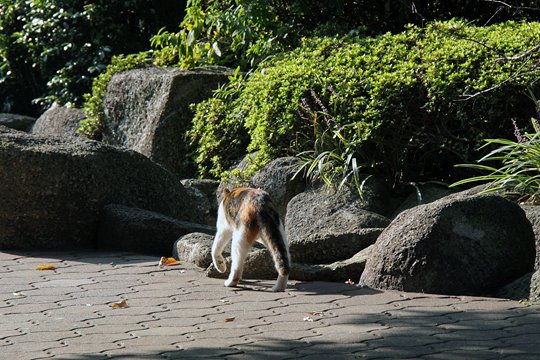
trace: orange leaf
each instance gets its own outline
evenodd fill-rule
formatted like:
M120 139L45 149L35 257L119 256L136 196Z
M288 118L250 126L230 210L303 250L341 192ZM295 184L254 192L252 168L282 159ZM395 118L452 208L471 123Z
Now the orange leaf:
M111 308L116 309L121 308L125 308L129 307L126 299L110 304Z
M232 317L228 317L224 319L224 322L231 322L235 320L235 318L233 315Z
M161 257L159 264L159 266L170 266L179 265L180 263L181 262L172 257Z
M35 268L38 270L54 270L57 268L53 265L40 265Z

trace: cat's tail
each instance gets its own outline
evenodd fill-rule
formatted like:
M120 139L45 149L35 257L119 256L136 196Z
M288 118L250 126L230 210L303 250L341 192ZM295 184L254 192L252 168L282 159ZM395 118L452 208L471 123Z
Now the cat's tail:
M289 248L287 239L283 224L280 219L278 214L273 205L269 205L265 211L262 211L259 216L260 235L264 243L271 253L273 258L275 267L278 274L277 282L273 288L274 291L284 291L286 287L291 267Z

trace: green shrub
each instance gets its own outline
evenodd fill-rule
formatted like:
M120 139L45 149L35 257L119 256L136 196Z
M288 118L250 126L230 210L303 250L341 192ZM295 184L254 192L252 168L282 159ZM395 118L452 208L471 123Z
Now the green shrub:
M533 7L540 7L540 0L534 0L524 8L519 0L510 0L506 3L472 0L462 0L450 2L441 0L390 1L370 0L297 0L290 1L272 0L255 1L251 0L218 0L214 1L188 0L185 17L180 25L181 29L177 32L162 30L152 38L152 45L160 50L156 57L166 63L178 62L181 67L188 68L203 64L217 64L242 68L247 71L262 60L282 50L296 47L303 36L348 34L355 33L377 34L402 31L406 24L424 25L426 21L443 20L459 17L485 24L514 19L534 19L537 14Z
M485 27L470 26L460 21L430 23L425 29L412 26L402 33L388 34L373 38L344 37L306 39L301 47L289 53L261 64L243 85L228 92L217 108L213 99L198 105L192 138L197 148L197 161L202 175L221 176L242 151L255 152L254 168L279 155L295 153L314 149L313 122L306 121L298 114L302 100L310 101L310 92L315 91L335 119L335 129L347 139L354 139L354 144L363 159L368 159L373 172L380 173L396 182L430 180L449 180L455 163L462 163L476 156L475 152L485 136L506 136L509 117L529 119L532 114L524 92L529 85L538 90L534 82L538 75L533 61L539 57L535 53L521 61L513 61L507 57L525 52L536 43L535 34L540 34L540 24L511 22ZM220 119L224 126L217 133L204 124L207 118ZM231 144L236 140L234 149L227 152L221 151L216 144ZM236 139L234 129L243 128L248 136ZM493 87L491 91L477 94ZM332 92L325 91L330 85Z

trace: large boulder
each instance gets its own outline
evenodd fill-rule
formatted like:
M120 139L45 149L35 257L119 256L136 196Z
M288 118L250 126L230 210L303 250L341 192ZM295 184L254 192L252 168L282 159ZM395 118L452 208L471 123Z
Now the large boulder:
M212 256L211 252L214 236L206 233L194 232L181 237L174 243L173 250L173 257L182 261L194 264L200 268L207 269L212 263ZM223 256L227 256L229 254L224 252Z
M271 254L266 248L254 247L250 252L245 261L243 273L243 279L273 279L277 278L277 274ZM227 265L227 271L223 273L218 272L214 265L210 264L206 271L207 276L215 278L220 278L224 279L228 277L231 267L231 257L228 256L224 258Z
M523 210L524 210L526 215L532 226L535 237L536 251L535 270L540 270L540 206L536 205L522 205Z
M191 210L196 213L197 213L201 220L200 222L210 225L215 226L217 218L218 206L216 192L219 185L218 181L206 179L184 179L180 181L186 190L195 201L195 207Z
M36 120L35 118L23 115L8 113L0 113L0 125L5 126L9 128L21 131L29 132L32 128L32 127Z
M23 133L0 126L0 249L20 249L57 248L61 246L93 246L100 211L107 204L118 204L150 210L181 220L196 221L191 213L192 201L181 184L174 175L145 157L133 151L123 150L93 141L45 137Z
M365 267L366 262L371 255L373 244L355 254L351 258L334 262L330 264L315 264L293 263L291 271L291 278L296 280L307 281L351 281L355 282L358 278L358 274L362 273Z
M394 218L402 212L413 207L433 202L456 192L446 186L435 184L420 184L412 186L413 190L403 201L397 209L393 212L392 218Z
M289 202L286 219L286 230L290 245L290 250L294 257L293 261L311 264L328 264L350 258L361 250L374 243L380 233L390 222L386 217L363 209L363 203L356 194L350 191L333 192L324 187L319 188L312 189L297 195Z
M202 232L208 234L215 234L215 227L179 220L151 211L116 204L106 205L100 217L97 234L97 247L101 249L112 249L164 256L169 256L174 243L181 236L196 232Z
M530 285L529 300L535 303L539 303L540 301L540 270L536 270L532 275Z
M361 284L380 289L393 289L403 291L469 295L486 294L533 270L535 254L534 235L530 224L521 208L516 204L498 195L483 195L471 196L455 194L429 204L418 206L403 212L385 229L376 242L374 250L361 277Z
M301 174L295 177L296 167L298 163L298 159L294 157L283 157L272 161L260 170L260 172L253 176L250 182L250 186L263 189L269 193L281 216L285 218L286 214L287 204L292 198L306 189L306 182Z
M132 70L115 74L108 84L103 102L104 114L104 122L103 141L108 144L123 146L138 152L161 164L181 178L191 178L195 173L195 168L188 155L190 151L184 134L189 129L193 116L190 104L197 103L211 96L213 91L221 84L228 82L228 76L233 75L233 70L218 67L187 71L176 68L149 68Z
M80 109L63 107L61 106L53 106L44 113L37 119L32 128L31 133L38 135L69 136L67 137L78 136L77 131L82 120L86 118L84 111Z

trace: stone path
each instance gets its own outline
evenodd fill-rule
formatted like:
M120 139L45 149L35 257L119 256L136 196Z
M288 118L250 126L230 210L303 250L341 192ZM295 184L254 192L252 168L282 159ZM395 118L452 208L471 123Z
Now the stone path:
M272 281L248 281L237 289L223 288L221 280L207 278L197 269L185 264L163 268L158 267L158 258L124 253L86 252L44 253L0 253L0 359L180 359L203 358L248 359L416 359L540 359L540 312L538 306L527 306L513 301L473 297L445 296L379 291L360 288L350 284L315 282L306 283L292 282L285 293L273 293L269 291ZM37 265L55 265L55 270L36 271ZM127 308L112 308L111 304L126 299Z

